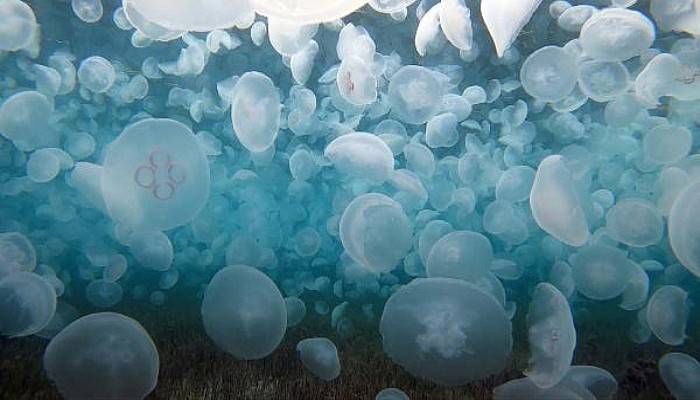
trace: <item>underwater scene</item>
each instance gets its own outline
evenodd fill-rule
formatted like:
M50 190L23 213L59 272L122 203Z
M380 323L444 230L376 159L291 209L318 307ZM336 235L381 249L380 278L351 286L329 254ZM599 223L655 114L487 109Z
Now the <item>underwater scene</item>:
M0 0L0 400L481 400L525 400L700 399L700 133L700 0Z

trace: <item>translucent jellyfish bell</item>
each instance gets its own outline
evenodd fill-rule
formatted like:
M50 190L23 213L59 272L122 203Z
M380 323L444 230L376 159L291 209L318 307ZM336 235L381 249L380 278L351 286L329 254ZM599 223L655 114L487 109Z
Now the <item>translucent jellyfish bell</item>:
M329 159L340 172L354 177L363 178L378 182L385 182L392 173L394 166L394 157L392 151L385 142L375 135L362 132L353 132L340 136L329 143L324 152L324 156Z
M596 400L610 400L614 399L618 388L618 384L615 378L610 372L598 367L586 365L576 365L569 368L563 381L571 381L577 383L588 390L594 395Z
M493 297L467 282L448 278L430 278L415 280L396 291L386 303L380 324L380 332L383 338L383 348L392 360L400 365L413 375L446 386L462 385L498 372L503 369L512 348L512 326L503 308Z
M530 357L528 370L525 374L540 388L550 388L555 386L564 378L570 367L576 345L576 333L569 305L563 294L550 283L540 283L534 290L527 317L529 329Z
M103 6L101 0L71 0L71 6L74 14L84 22L89 23L94 23L98 21L102 18L103 12Z
M530 378L522 378L509 381L495 388L493 395L493 400L521 400L526 399L549 400L594 400L596 399L590 391L576 382L570 381L563 382L551 388L539 388Z
M143 399L156 387L159 368L159 356L155 345L149 335L137 321L120 314L108 312L87 315L73 322L54 337L48 345L44 354L44 368L48 376L56 385L59 392L67 399Z
M593 245L581 249L574 256L572 263L572 271L577 291L589 298L596 300L609 300L623 293L633 271L633 267L624 252L616 248L603 245Z
M57 147L59 143L58 132L49 124L49 119L53 112L53 105L45 95L35 91L23 91L15 94L6 99L0 107L0 135L12 141L20 150L29 151L43 147Z
M333 21L344 17L365 5L369 0L309 0L302 2L294 0L252 0L253 6L256 12L267 17L271 17L289 20L301 24L307 24L327 22Z
M684 188L673 203L668 220L669 241L675 255L684 267L696 276L700 277L700 215L697 211L697 204L700 204L700 181L697 181Z
M595 101L602 102L611 100L625 93L631 84L628 69L620 62L610 62L604 61L591 60L582 62L578 66L578 81L579 87L584 94Z
M252 152L257 153L263 152L273 145L277 136L280 124L281 111L280 96L271 79L259 72L247 72L240 77L235 86L232 101L231 115L234 131L238 139L245 148Z
M700 364L698 360L689 355L682 353L669 353L661 357L658 363L659 373L665 385L675 398L679 400L686 399L696 399L700 393Z
M264 358L274 351L283 339L287 324L287 313L284 300L274 282L263 273L249 266L238 265L225 268L216 273L207 287L204 296L201 310L204 326L208 336L222 349L240 359L250 360Z
M460 279L475 282L486 275L490 268L493 258L493 250L490 240L480 233L468 231L455 231L447 234L438 240L431 248L426 261L426 272L429 277L444 277Z
M21 271L6 276L0 280L0 334L12 337L17 337L31 335L41 331L49 322L55 313L56 305L56 294L52 285L40 276L30 272Z
M411 400L402 390L395 388L384 388L376 395L374 400Z
M144 119L127 127L115 141L108 145L103 167L102 184L103 197L109 213L114 220L134 230L155 230L164 231L190 222L201 210L209 196L210 179L208 162L191 130L182 123L169 119Z
M663 233L663 220L656 206L647 201L640 199L633 198L622 200L609 209L606 218L606 225L609 235L615 240L633 247L643 247L652 245L657 243L661 240Z
M20 50L29 46L34 38L35 32L37 28L37 22L33 10L26 3L19 0L3 0L0 4L0 20L4 22L0 26L0 51L15 51Z
M351 104L360 106L373 103L377 98L377 79L372 72L369 64L357 56L352 55L344 58L338 70L336 81L340 93L343 98Z
M525 91L536 99L548 102L554 102L565 99L574 89L577 83L577 70L574 56L561 47L553 46L546 46L532 53L525 61L522 66L520 73L520 80Z
M401 68L393 75L389 84L388 95L392 108L392 112L400 119L405 122L412 124L422 124L428 121L429 118L436 114L439 110L443 93L440 82L436 79L434 73L424 67L413 65L409 65Z
M502 57L511 46L523 28L529 21L543 0L525 0L514 2L507 0L482 0L481 5L481 14L490 35L495 45L497 56Z
M341 241L345 250L353 260L369 270L378 273L384 273L392 271L406 255L412 246L412 228L408 219L400 204L394 200L382 194L376 193L369 193L357 197L347 206L341 217L339 230Z
M375 10L382 13L389 14L397 12L402 10L406 8L418 0L370 0L369 5Z
M115 82L116 74L114 67L110 62L102 57L96 56L92 56L82 61L77 72L77 77L80 84L95 93L103 93L109 90Z
M646 308L647 322L651 330L658 339L669 345L677 346L683 344L686 338L686 326L689 313L689 306L687 302L688 293L676 285L667 285L661 287L655 291L649 300Z
M146 19L154 23L171 30L202 32L230 28L237 24L254 11L249 0L209 0L205 1L193 0L179 0L175 2L168 0L123 0L123 3L128 3L137 10Z
M7 232L5 233L0 233L0 279L15 272L24 271L33 271L36 266L36 253L33 245L24 235L18 232Z
M302 340L297 344L296 348L303 364L308 370L316 376L326 381L332 381L340 375L341 367L336 346L333 342L326 338L311 338Z
M145 268L157 271L166 271L171 267L174 257L174 253L173 246L169 238L163 232L150 230L145 230L132 233L129 237L127 243L134 258Z
M636 56L651 46L655 39L655 29L653 23L641 13L622 8L607 8L593 15L582 27L579 42L587 56L597 60L608 61L624 61Z

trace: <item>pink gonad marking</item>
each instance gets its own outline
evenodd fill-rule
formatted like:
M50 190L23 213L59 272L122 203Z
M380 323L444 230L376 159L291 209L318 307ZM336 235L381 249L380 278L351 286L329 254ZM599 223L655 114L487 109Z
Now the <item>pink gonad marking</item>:
M350 71L349 70L346 74L346 78L348 83L349 90L350 92L354 91L355 87L354 83L352 80L352 75Z
M185 182L187 178L187 173L185 168L179 164L173 163L170 154L159 150L155 150L149 154L148 163L140 166L136 170L134 174L134 181L140 187L149 190L154 198L163 201L167 201L171 199L176 195L177 187Z

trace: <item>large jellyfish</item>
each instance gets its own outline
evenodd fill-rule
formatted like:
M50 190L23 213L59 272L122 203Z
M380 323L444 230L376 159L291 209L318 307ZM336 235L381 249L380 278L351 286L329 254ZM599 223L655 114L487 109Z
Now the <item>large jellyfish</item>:
M79 317L79 312L75 307L64 301L61 300L57 301L55 313L47 325L35 335L46 339L51 339L61 331L68 325Z
M572 273L577 291L589 298L596 300L608 300L622 294L634 270L632 263L622 251L616 248L604 245L591 245L580 250L572 256Z
M503 57L505 53L511 46L523 28L529 21L543 0L525 0L514 2L507 0L481 0L481 14L490 35L493 40L498 57Z
M149 118L137 122L125 128L119 137L107 147L102 177L102 186L104 201L111 217L117 222L135 230L167 230L190 222L200 211L208 199L210 183L209 165L192 131L182 123L169 119L153 119Z
M700 213L697 212L697 204L700 204L700 179L685 188L676 198L669 213L668 224L669 240L674 253L683 266L696 276L700 277Z
M689 355L682 353L669 353L662 356L658 363L659 373L665 385L675 398L679 400L696 400L700 398L700 364L698 360Z
M488 238L479 233L470 231L455 231L447 234L438 240L431 248L426 260L426 272L429 277L443 277L461 279L475 283L489 271L493 258L493 251L491 243Z
M0 107L0 135L12 141L20 150L29 151L43 147L57 147L59 142L58 132L51 126L49 119L53 111L53 104L47 97L37 91L23 91L8 97Z
M689 313L689 306L687 302L688 293L676 285L665 285L656 290L650 298L646 308L647 322L651 330L658 339L667 344L677 346L683 344L686 338L686 326Z
M527 317L529 329L528 331L530 347L530 365L526 374L539 388L550 388L555 386L564 378L570 367L576 343L576 332L568 302L562 293L555 287L548 283L540 283L534 290Z
M201 310L204 326L208 335L220 348L238 358L248 360L264 358L274 351L283 339L287 324L287 313L284 301L280 292L271 279L255 268L241 265L227 267L217 272L207 287L204 296Z
M12 337L17 337L31 335L40 331L51 321L56 309L56 293L52 285L40 276L31 272L22 271L8 275L0 280L0 334Z
M243 20L248 19L253 10L249 0L209 0L205 1L191 0L179 0L175 2L167 0L121 0L138 11L144 18L151 22L171 30L206 32L218 29L232 28Z
M0 4L0 20L3 24L0 24L0 51L17 51L29 46L33 40L37 26L36 18L33 11L30 6L23 2L18 0L3 0Z
M33 245L24 235L18 232L7 232L5 233L0 233L0 279L10 274L21 271L33 271L36 266L36 253Z
M340 136L329 143L324 152L324 156L330 160L341 173L356 177L366 178L378 182L386 181L389 177L394 167L394 157L392 152L388 145L376 135L362 132L353 132Z
M155 345L146 331L137 321L120 314L108 312L87 315L73 322L54 337L46 348L44 355L44 368L48 376L56 385L60 393L67 399L143 399L155 388L159 370L159 356Z
M365 5L369 0L310 0L302 2L294 0L252 0L252 3L257 13L268 17L272 17L289 20L299 24L308 24L325 22L329 22L344 17Z
M235 86L232 98L231 114L234 131L238 139L245 148L252 152L257 153L263 152L273 145L277 136L280 124L281 107L279 94L271 79L259 72L247 72L240 77Z
M412 124L422 124L426 122L439 111L443 91L440 83L432 71L424 67L413 65L407 65L398 70L392 77L389 86L388 93L393 113L404 122Z
M407 254L412 245L412 227L401 205L394 200L382 194L376 193L369 193L357 197L347 206L341 217L339 231L341 241L345 250L353 260L369 270L378 273L384 273L392 271Z
M447 278L417 279L402 287L391 296L385 306L380 325L384 351L397 363L404 367L411 374L442 385L451 386L461 385L501 371L504 367L512 348L512 327L503 307L490 295L468 282Z
M336 346L333 342L326 338L312 338L306 339L299 342L296 347L303 365L313 374L323 380L328 381L333 380L339 376L341 371L341 367Z
M571 53L560 47L554 46L547 46L539 49L531 54L525 61L522 66L520 73L520 79L524 90L529 94L539 100L550 102L554 102L565 99L576 87L578 77L575 57Z
M643 13L622 8L607 8L593 15L582 27L579 42L585 54L593 59L605 61L625 61L640 54L651 46L655 39L655 29L653 24Z

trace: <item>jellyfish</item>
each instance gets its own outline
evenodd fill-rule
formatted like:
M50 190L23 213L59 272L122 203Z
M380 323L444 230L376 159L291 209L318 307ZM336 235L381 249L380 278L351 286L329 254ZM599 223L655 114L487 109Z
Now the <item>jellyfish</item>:
M25 271L30 272L34 270L36 266L37 258L35 248L26 236L18 232L6 232L0 234L0 279L16 272Z
M481 5L481 14L488 31L494 43L498 57L503 57L505 53L512 45L525 25L527 24L543 0L528 0L513 2L506 0L482 0Z
M651 0L649 11L662 31L668 31L687 32L696 35L700 34L700 7L696 0Z
M156 231L165 231L187 223L194 219L209 198L210 176L208 162L191 130L182 123L169 119L156 119L148 118L129 125L116 140L107 146L107 152L104 160L101 186L106 207L113 220L133 230Z
M204 327L207 334L220 348L239 359L250 360L264 358L273 352L281 342L285 334L287 323L287 313L284 301L280 292L271 279L255 268L242 265L225 267L215 274L205 291L201 309Z
M643 199L630 198L622 200L609 209L606 218L606 225L609 236L620 242L632 247L644 247L656 244L661 240L663 233L663 220L656 206Z
M595 244L583 248L574 255L572 261L572 273L575 284L576 290L587 297L596 300L606 300L614 298L623 293L633 271L633 264L621 250L605 245Z
M495 188L495 195L496 199L515 203L528 200L536 174L536 171L531 167L523 165L509 167L500 177Z
M251 0L256 13L269 17L284 19L300 24L307 24L329 22L345 17L366 4L369 0L311 0L303 2L299 2L292 0Z
M0 4L0 19L3 23L0 27L0 51L17 51L29 47L33 39L38 25L36 19L35 15L31 7L25 3L19 0L3 0Z
M340 219L340 238L345 250L352 259L368 270L377 273L386 273L392 271L397 265L408 253L412 246L412 228L409 220L399 203L383 194L375 193L369 193L358 196L348 204Z
M258 47L262 46L264 41L267 36L267 26L265 22L261 21L256 21L252 26L250 31L251 37L252 42Z
M630 262L632 268L629 280L622 294L622 299L620 304L620 308L631 311L641 309L646 304L649 294L650 280L647 273L638 263Z
M685 100L687 101L700 99L700 79L696 76L697 71L694 66L685 64L677 57L672 54L662 53L657 55L647 63L641 73L638 74L634 84L635 92L637 99L645 105L651 107L659 105L659 98L663 96L670 96L680 100Z
M576 5L566 8L557 18L557 25L562 29L568 32L578 33L585 22L599 10L597 8L589 5Z
M77 77L80 84L95 93L103 93L108 91L112 86L116 79L116 73L112 64L104 58L99 56L92 56L82 61L77 72Z
M548 157L541 161L535 176L530 195L530 204L533 216L538 226L558 240L572 246L580 247L586 243L590 235L587 221L573 180L572 173L565 163L562 156L555 155Z
M131 234L128 239L128 245L132 254L136 260L145 268L157 271L166 271L171 267L174 257L173 245L167 235L159 231L151 231L146 230L142 231L137 231Z
M700 216L696 211L696 206L700 201L700 180L690 184L678 194L671 208L668 219L669 242L675 255L684 267L696 276L700 278Z
M305 47L291 57L290 64L290 68L294 79L298 84L303 85L307 82L312 72L314 64L314 60L319 51L319 46L317 42L313 40L310 40Z
M47 97L37 91L24 91L15 94L6 99L0 107L0 135L12 141L20 150L29 151L44 147L56 147L59 143L59 134L51 125L49 120L53 112L53 104Z
M309 338L301 341L297 344L296 348L299 353L300 358L305 368L313 374L323 380L328 381L334 380L340 375L341 367L336 346L333 342L326 338Z
M564 381L572 381L584 387L594 395L596 400L614 400L618 388L618 384L614 376L607 371L598 367L586 365L576 365L569 368L564 378Z
M292 327L298 325L304 318L306 314L306 305L302 300L297 297L292 296L284 298L287 316L287 328Z
M649 130L644 134L642 142L642 150L645 157L650 161L654 163L663 165L672 164L680 161L690 153L693 142L692 134L686 127L664 123Z
M418 0L370 0L369 5L375 10L381 13L389 14L401 11L401 10L405 9Z
M530 352L529 368L526 374L539 388L550 388L555 386L564 378L570 367L576 345L576 333L569 305L563 294L555 287L548 283L540 283L534 290L527 315Z
M376 44L367 31L363 26L356 26L352 23L347 23L339 33L338 42L336 46L336 51L338 58L342 61L349 57L353 56L368 64L373 62L376 50Z
M443 277L454 278L474 282L481 278L489 271L493 258L493 251L491 243L488 238L479 233L470 231L455 231L447 234L438 240L431 248L426 261L426 271L429 277Z
M159 355L154 343L144 328L136 321L121 314L108 312L87 315L74 321L55 336L49 343L44 353L44 368L48 376L55 384L59 392L67 399L143 399L156 387L159 369Z
M76 16L84 22L89 23L94 23L98 21L102 18L103 12L103 6L101 0L71 0L71 6L73 11Z
M253 11L249 0L209 0L205 2L194 0L180 0L176 3L166 0L123 0L123 3L127 3L141 14L147 20L173 31L183 31L206 32L218 29L226 29L237 25Z
M655 39L655 29L653 23L643 13L622 8L606 8L589 18L581 29L579 42L585 54L593 59L603 61L625 61L638 55L651 46Z
M239 78L234 88L231 113L233 127L236 136L243 146L250 151L256 153L264 152L274 144L280 125L281 107L279 94L271 79L259 72L247 72Z
M123 288L116 282L103 279L95 279L86 286L85 295L89 302L96 307L101 308L109 308L114 306L122 300L123 294Z
M21 271L6 276L0 279L0 334L11 337L20 337L34 334L42 330L50 321L54 315L56 308L56 293L52 285L40 276L31 272Z
M396 291L387 301L380 322L380 330L383 340L383 349L393 361L400 365L411 374L444 386L458 386L497 373L503 369L512 348L512 326L502 306L490 295L468 282L449 278L428 278L414 280Z
M691 399L697 399L700 392L700 364L698 360L687 354L681 353L668 353L661 357L658 363L659 373L664 383L673 396L678 400Z
M344 99L351 104L359 106L370 104L376 101L377 97L377 79L374 75L369 64L357 56L351 55L343 59L337 73L336 83L340 94Z
M344 174L359 178L365 178L377 182L385 182L390 176L394 167L394 156L387 144L375 135L363 132L352 132L336 138L327 145L324 151L324 156L329 159L336 169Z
M646 316L649 327L656 337L664 343L674 346L678 346L683 344L686 338L686 326L689 313L688 294L684 290L677 286L671 285L666 285L657 289L652 295L646 308Z
M591 400L595 398L591 392L581 385L573 381L565 381L551 388L539 388L530 378L522 378L509 381L495 388L493 395L493 400L518 400L527 399L550 400L580 400L584 399Z
M442 2L438 2L430 8L420 20L416 32L414 42L417 53L422 57L425 56L430 45L432 43L440 36L440 15L443 4Z
M314 255L319 251L321 244L321 238L317 231L310 227L305 227L297 232L294 237L294 249L297 254L302 257L310 257Z
M464 0L447 0L441 2L440 15L440 25L445 36L450 43L456 48L463 51L471 51L473 46L473 33L470 10L466 5Z
M443 93L440 82L436 78L433 72L424 67L413 65L403 66L391 78L388 91L389 98L392 108L392 113L402 121L411 124L422 124L426 122L439 111L440 101L442 97Z
M31 154L26 165L27 171L27 175L33 182L40 183L46 183L51 181L56 178L60 171L61 164L60 160L51 149L45 148L37 150Z
M520 72L520 80L525 91L532 96L539 100L549 102L556 102L565 99L574 89L577 83L576 64L574 56L561 47L553 46L545 46L532 53L525 61L522 66Z
M397 388L384 388L376 395L374 400L410 400L410 398L401 390Z
M625 93L631 85L630 76L628 71L624 64L618 61L613 62L609 61L588 60L578 64L578 85L583 94L596 101L603 102L611 100Z
M184 35L187 31L175 29L171 30L143 16L132 0L122 0L122 8L127 22L145 37L154 40L166 42L176 39Z
M427 122L425 136L425 140L427 145L432 148L445 147L453 147L459 140L459 135L457 129L458 119L453 113L443 113L433 117Z
M290 57L304 49L316 34L319 26L315 24L307 25L280 18L268 18L267 32L270 43L275 50L281 55Z
M62 300L58 300L56 306L55 312L53 316L46 326L39 331L35 335L45 339L50 339L54 337L68 325L79 317L79 312L74 306Z

